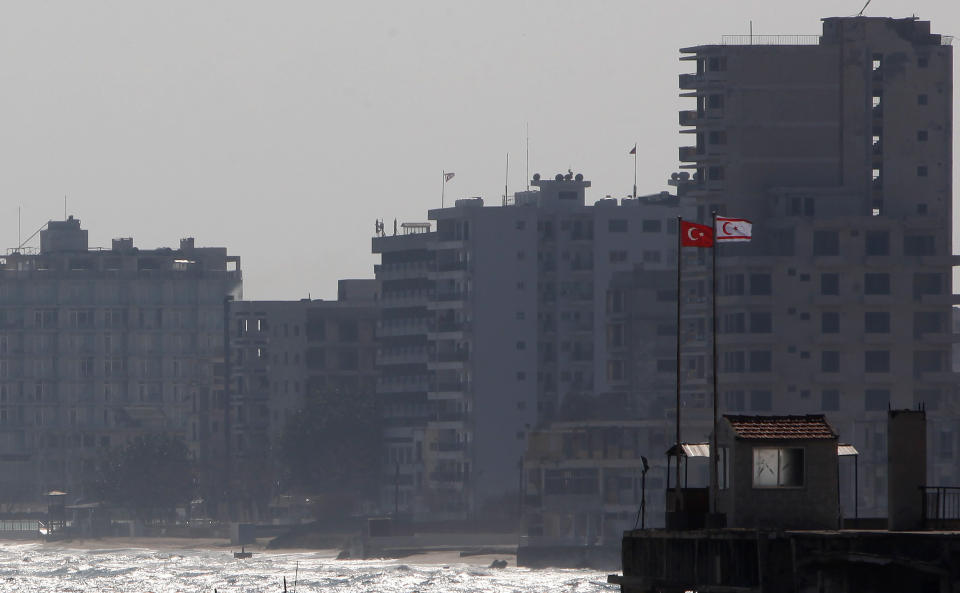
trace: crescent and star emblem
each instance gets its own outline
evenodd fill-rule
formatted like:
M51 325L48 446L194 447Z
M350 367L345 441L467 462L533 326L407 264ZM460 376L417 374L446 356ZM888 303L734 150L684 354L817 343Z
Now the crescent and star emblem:
M694 227L690 227L687 232L689 240L694 241L698 241L703 238L704 234L703 231Z
M733 231L727 228L734 223L726 222L722 225L723 232L728 235L733 234L735 231L739 233L739 229L735 226L737 225L733 225Z

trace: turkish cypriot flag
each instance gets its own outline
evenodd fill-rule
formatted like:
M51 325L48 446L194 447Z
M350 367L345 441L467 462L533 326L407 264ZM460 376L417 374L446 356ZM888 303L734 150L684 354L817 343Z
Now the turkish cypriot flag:
M752 224L749 220L737 218L716 217L715 222L715 240L719 242L742 242L751 240L752 232Z

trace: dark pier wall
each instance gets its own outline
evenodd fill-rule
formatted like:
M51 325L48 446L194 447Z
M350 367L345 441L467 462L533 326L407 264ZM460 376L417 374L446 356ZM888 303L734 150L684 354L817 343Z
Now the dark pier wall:
M960 588L960 534L928 532L895 533L891 532L815 531L784 532L729 529L712 531L635 531L625 533L622 549L623 575L612 575L610 582L619 583L623 593L678 593L689 590L788 593L889 593L907 591L925 593L952 593Z

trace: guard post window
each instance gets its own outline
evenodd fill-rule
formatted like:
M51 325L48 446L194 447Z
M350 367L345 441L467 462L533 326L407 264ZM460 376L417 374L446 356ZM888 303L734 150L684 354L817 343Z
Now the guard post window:
M786 448L756 447L753 451L753 487L758 488L795 488L804 486L804 450L800 448Z

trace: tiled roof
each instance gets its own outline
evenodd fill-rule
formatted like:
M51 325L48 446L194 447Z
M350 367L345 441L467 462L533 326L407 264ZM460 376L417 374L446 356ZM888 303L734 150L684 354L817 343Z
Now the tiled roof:
M834 439L838 437L823 415L766 416L723 415L730 424L737 437L747 439L809 440L814 439Z

